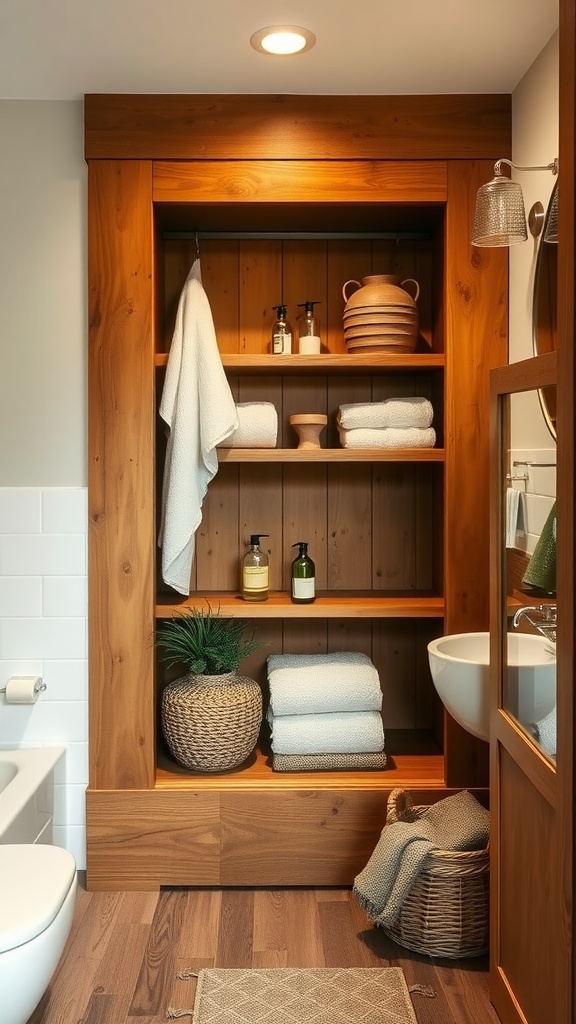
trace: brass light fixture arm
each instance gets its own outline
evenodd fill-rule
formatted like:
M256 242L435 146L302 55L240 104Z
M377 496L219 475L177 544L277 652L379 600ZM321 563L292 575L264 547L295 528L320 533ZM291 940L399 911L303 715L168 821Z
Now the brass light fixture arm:
M559 167L558 162L558 158L556 158L550 163L546 165L531 165L529 166L519 165L505 158L501 158L495 163L494 172L497 175L502 175L502 170L501 165L505 164L517 170L550 170L555 175L557 175Z

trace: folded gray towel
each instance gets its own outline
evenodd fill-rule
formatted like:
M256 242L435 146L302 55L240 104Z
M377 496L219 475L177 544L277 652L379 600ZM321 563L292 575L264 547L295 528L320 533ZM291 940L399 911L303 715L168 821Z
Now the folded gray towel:
M386 825L367 865L354 880L353 893L373 923L387 927L392 926L398 919L403 902L415 883L426 858L434 849L462 851L484 849L489 841L489 812L466 790L435 803L414 821L396 821Z

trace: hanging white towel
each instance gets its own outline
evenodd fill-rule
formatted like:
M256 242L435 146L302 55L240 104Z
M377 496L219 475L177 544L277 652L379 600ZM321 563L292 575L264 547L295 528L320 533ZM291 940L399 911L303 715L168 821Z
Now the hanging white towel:
M369 428L360 428L349 430L339 429L340 444L344 448L434 448L436 441L436 434L434 428L403 428L390 427L381 429Z
M190 576L195 546L195 533L201 521L202 504L209 484L218 469L216 446L236 429L238 421L234 400L220 358L210 306L201 282L200 261L195 260L180 296L159 413L170 429L165 462L159 543L162 548L162 576L165 582L181 594L189 595L190 589Z
M278 418L277 411L273 403L265 402L251 402L247 403L237 403L236 408L239 424L236 430L218 446L224 448L272 448L276 447L278 429Z
M508 486L506 494L506 548L516 548L516 534L518 526L519 511L520 505L520 493L518 489Z
M338 424L342 429L400 427L412 427L427 428L431 426L433 421L433 408L431 402L423 397L410 396L403 398L392 398L377 402L341 404L337 419Z

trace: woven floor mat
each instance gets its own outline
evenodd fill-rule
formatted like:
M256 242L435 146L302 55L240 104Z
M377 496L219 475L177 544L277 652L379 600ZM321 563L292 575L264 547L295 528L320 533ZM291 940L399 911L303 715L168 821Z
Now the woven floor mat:
M259 969L203 969L199 973L193 1010L168 1010L169 1019L189 1015L193 1016L193 1024L418 1024L401 967L387 968L281 968Z

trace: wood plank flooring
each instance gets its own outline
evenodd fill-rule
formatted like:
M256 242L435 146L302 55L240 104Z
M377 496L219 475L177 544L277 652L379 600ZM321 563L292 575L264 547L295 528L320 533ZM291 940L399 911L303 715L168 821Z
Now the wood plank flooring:
M87 892L81 886L70 938L51 985L27 1024L158 1024L165 1021L168 1007L193 1008L195 980L178 980L177 972L212 967L369 967L402 966L408 984L433 986L435 998L412 995L418 1024L499 1024L488 997L487 962L483 958L466 961L442 961L413 954L390 941L381 930L374 928L348 889L167 889L160 892Z

